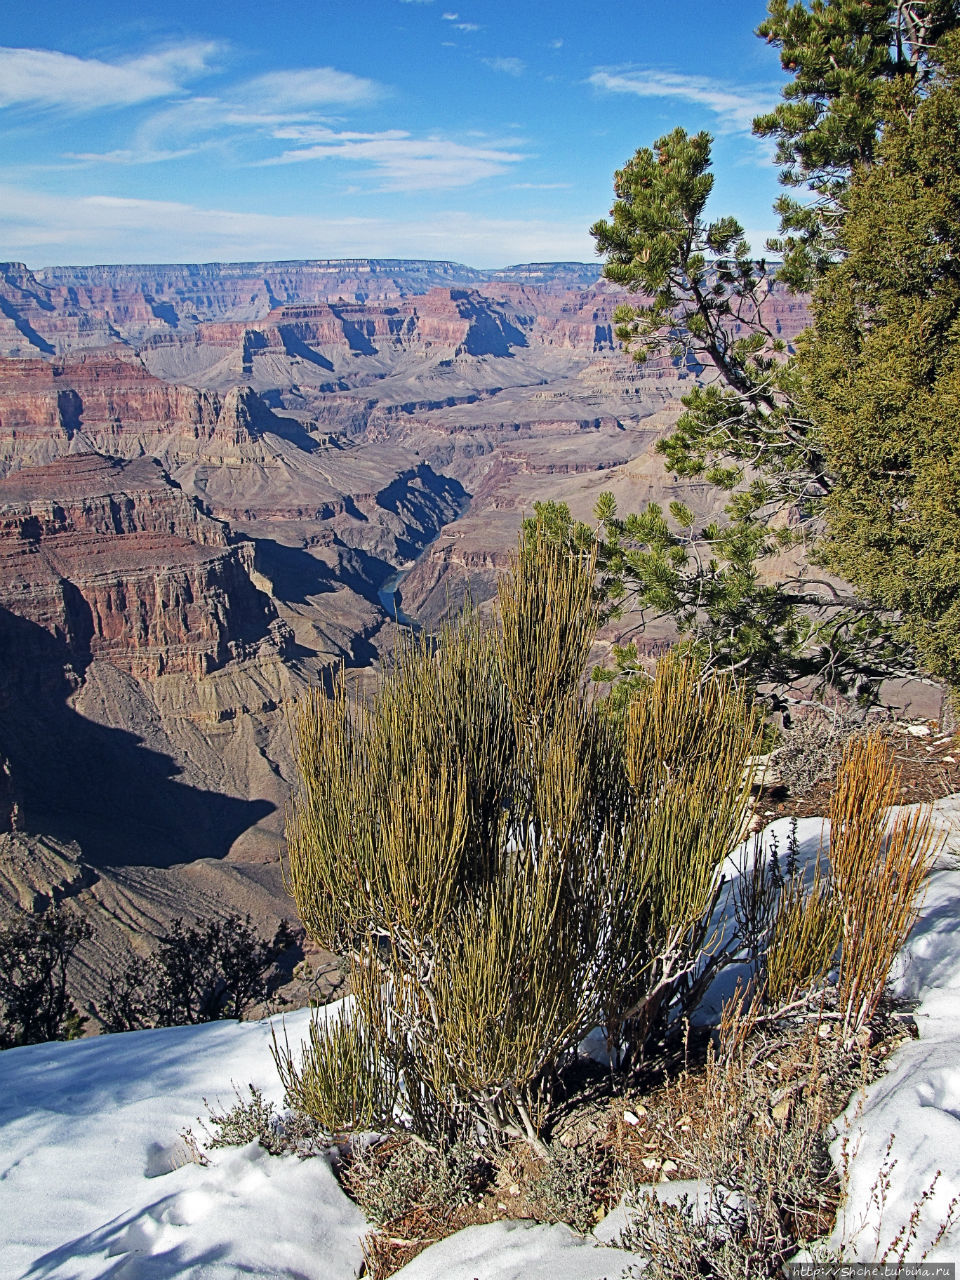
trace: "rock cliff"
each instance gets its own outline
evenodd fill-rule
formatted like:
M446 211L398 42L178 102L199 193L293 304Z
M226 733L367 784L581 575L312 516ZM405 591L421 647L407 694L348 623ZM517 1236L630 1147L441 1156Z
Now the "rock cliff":
M152 459L121 464L95 455L74 455L38 468L21 469L0 482L0 605L60 638L81 671L93 660L107 660L138 677L149 679L174 670L203 676L277 636L268 629L278 619L274 605L252 582L253 544L228 545L225 529L201 513Z
M717 504L712 490L681 488L664 472L654 449L701 370L664 356L637 367L617 349L612 315L621 295L585 264L534 264L481 273L454 264L359 260L30 270L19 264L0 265L0 901L74 898L99 923L88 959L93 976L108 953L184 914L250 908L266 925L288 911L276 859L293 771L285 704L333 662L365 667L387 657L396 638L388 592L399 572L402 610L428 624L471 596L484 601L506 564L521 519L539 499L566 501L576 516L588 519L600 490L613 489L623 510L680 495L705 517ZM804 304L774 289L763 305L771 327L791 342L807 320Z

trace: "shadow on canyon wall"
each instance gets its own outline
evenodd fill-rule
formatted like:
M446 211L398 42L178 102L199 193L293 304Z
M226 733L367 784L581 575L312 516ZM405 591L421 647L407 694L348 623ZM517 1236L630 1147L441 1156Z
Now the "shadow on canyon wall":
M266 800L247 801L192 786L178 779L179 767L173 758L146 746L139 735L87 720L68 704L84 666L64 643L40 626L0 608L0 755L8 761L11 789L18 806L17 825L28 832L79 843L84 860L96 867L131 865L164 868L201 858L224 858L235 839L276 807Z

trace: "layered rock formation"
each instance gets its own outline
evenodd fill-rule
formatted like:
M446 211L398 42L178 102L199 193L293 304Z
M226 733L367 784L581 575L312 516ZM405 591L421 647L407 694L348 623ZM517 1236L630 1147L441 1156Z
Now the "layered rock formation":
M0 901L73 897L99 923L87 959L94 988L106 954L184 914L251 908L268 928L289 911L276 862L293 768L285 706L329 664L376 665L395 643L394 607L428 624L464 599L488 597L515 541L520 520L542 498L568 502L575 516L588 519L599 492L611 488L624 511L679 495L704 516L716 509L713 490L675 484L653 450L701 370L664 357L638 367L617 350L612 315L620 296L584 264L538 264L482 273L448 263L362 261L191 266L55 268L33 273L15 263L0 267ZM806 322L804 305L775 290L764 303L768 322L789 342Z
M43 467L18 470L0 482L0 606L41 626L62 641L81 670L92 660L106 660L138 677L150 680L168 671L202 676L249 652L264 639L280 640L274 603L252 584L253 544L228 545L225 528L202 513L165 474L156 461L148 459L122 464L94 455L71 455Z
M235 386L221 396L213 392L165 382L153 376L133 352L121 348L104 352L98 351L61 360L0 359L0 470L40 463L74 452L93 451L121 458L136 458L145 454L161 457L174 464L201 456L218 462L237 456L241 446L250 445L274 422L274 416L247 387Z
M397 260L355 259L196 265L56 267L34 272L18 262L0 263L0 350L14 355L55 354L84 347L103 347L115 340L141 342L162 333L189 330L204 320L256 321L278 306L302 303L381 300L425 293L433 287L481 286L499 282L529 283L541 291L563 290L593 284L598 270L582 263L536 264L495 271L477 271L452 262L413 262Z

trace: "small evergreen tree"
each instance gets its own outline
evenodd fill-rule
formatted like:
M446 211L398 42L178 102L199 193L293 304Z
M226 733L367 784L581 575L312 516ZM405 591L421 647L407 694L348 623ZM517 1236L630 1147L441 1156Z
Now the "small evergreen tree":
M839 240L846 214L846 193L853 173L873 163L878 145L891 116L888 89L895 85L899 96L922 100L933 76L941 40L960 25L960 6L953 0L769 0L768 15L756 32L779 51L782 68L794 77L782 92L783 102L753 122L756 135L775 139L783 186L812 193L800 201L785 193L775 206L780 216L782 237L771 246L785 256L779 276L797 289L810 290L844 252Z
M772 697L800 679L872 696L883 678L916 672L910 633L899 633L882 596L858 596L809 572L787 579L764 568L772 556L797 543L809 554L837 483L796 367L765 319L764 303L776 280L764 262L752 259L738 222L728 217L708 221L704 213L712 185L709 135L675 130L637 153L617 175L611 220L598 222L591 231L607 260L604 275L649 300L618 310L618 334L639 359L667 346L677 358L717 375L684 398L686 409L673 433L658 446L676 476L701 477L731 493L726 520L698 528L688 507L678 503L619 520L609 502L598 514L613 593L631 597L647 615L669 614L706 663L747 674ZM815 198L802 202L785 195L778 204L784 237L772 246L785 254L779 277L794 288L807 287L829 273L846 252L843 231L851 185L874 163L888 121L923 102L930 89L940 45L960 23L960 6L953 0L876 0L772 0L759 34L780 50L782 66L794 76L776 110L755 120L755 132L776 139L784 184L812 189Z
M233 914L223 919L198 919L188 927L178 918L149 957L135 957L121 972L112 975L104 1001L97 1011L108 1032L202 1023L225 1018L241 1018L247 1007L268 997L275 961L294 940L294 933L282 923L271 942L258 934L250 919Z
M69 963L78 945L92 935L87 922L63 908L50 907L39 914L18 911L12 920L0 926L0 1048L4 1048L72 1038L80 1034L87 1019L79 1014L68 994L67 979Z

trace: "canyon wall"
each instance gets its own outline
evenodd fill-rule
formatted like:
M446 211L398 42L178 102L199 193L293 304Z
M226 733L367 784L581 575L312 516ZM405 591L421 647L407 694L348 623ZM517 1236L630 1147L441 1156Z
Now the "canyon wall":
M0 903L73 899L97 924L84 956L93 993L108 957L155 935L175 916L249 909L267 929L292 911L279 874L284 807L295 778L288 718L295 697L340 662L355 670L363 687L398 637L389 600L379 594L401 575L398 603L427 626L470 597L486 600L508 560L522 518L540 500L565 501L577 518L589 519L599 492L612 489L623 512L679 496L704 519L717 511L717 493L666 474L654 447L681 410L681 397L709 372L666 355L637 366L617 347L612 313L623 296L586 264L534 264L481 273L451 263L358 261L56 268L32 273L19 264L0 265ZM805 304L774 288L763 303L769 326L790 344L807 320Z

